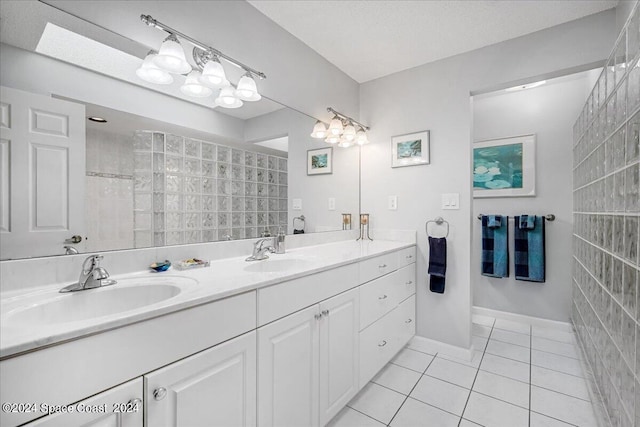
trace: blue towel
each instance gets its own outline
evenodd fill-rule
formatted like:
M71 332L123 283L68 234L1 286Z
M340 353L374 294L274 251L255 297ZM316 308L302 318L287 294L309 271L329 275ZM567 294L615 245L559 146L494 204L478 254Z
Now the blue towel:
M515 216L514 232L515 244L515 270L516 280L530 281L535 282L545 282L545 218L541 216L526 216L529 218L533 218L534 222L533 228L528 228L527 221L522 222L521 217Z
M520 230L521 229L532 230L535 228L535 223L536 217L531 215L521 215L519 221L518 221Z
M429 237L429 258L428 273L430 276L430 291L437 293L444 293L445 287L445 279L447 259L447 245L446 238L441 238Z
M508 216L488 215L482 215L482 247L481 274L487 276L500 278L509 276L508 230Z

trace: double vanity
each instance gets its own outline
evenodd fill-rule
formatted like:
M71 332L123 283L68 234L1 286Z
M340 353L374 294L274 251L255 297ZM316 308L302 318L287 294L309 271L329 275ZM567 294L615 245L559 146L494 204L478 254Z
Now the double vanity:
M111 277L119 282L113 286L63 294L57 292L64 284L3 295L0 364L3 426L15 426L30 422L28 426L118 425L123 426L321 426L327 424L415 334L416 243L378 240L371 242L343 241L294 249L262 261L246 262L244 257L212 260L210 267L188 271L142 272ZM109 254L102 263L109 269Z

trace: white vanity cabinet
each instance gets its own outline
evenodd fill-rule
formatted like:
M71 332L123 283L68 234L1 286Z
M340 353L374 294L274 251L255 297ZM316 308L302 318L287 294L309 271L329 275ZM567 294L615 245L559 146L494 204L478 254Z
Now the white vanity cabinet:
M253 331L155 371L144 376L145 398L145 424L149 427L205 426L210 427L247 427L256 425L256 333Z
M314 426L326 424L358 391L358 355L359 296L357 288L343 293L266 325L258 329L258 418L260 427L283 426Z
M140 378L118 386L72 405L65 405L65 409L61 407L58 412L36 420L25 425L32 427L143 427L143 382ZM46 408L39 406L37 411L42 412ZM52 411L58 408L47 408Z

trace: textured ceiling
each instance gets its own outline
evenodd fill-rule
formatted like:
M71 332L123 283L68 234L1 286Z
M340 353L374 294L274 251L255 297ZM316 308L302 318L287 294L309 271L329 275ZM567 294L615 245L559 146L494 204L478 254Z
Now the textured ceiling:
M257 9L360 83L420 65L524 35L615 7L619 1L575 0L504 0L496 1L474 0L461 1L349 0L247 0Z

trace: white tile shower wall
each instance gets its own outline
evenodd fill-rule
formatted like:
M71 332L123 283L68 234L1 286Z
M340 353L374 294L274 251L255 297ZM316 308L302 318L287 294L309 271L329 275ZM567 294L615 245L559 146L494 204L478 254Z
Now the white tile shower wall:
M109 250L133 248L133 149L131 136L123 135L88 127L86 142L86 197L85 212L87 224L85 246L77 249L91 252Z
M250 238L258 237L265 229L275 234L279 227L286 227L288 223L287 203L288 187L287 159L257 152L247 151L171 134L139 130L134 136L134 205L134 236L136 248Z
M638 299L640 272L639 246L640 198L640 11L637 6L622 31L613 51L574 128L574 241L572 318L612 426L640 426L640 305Z

